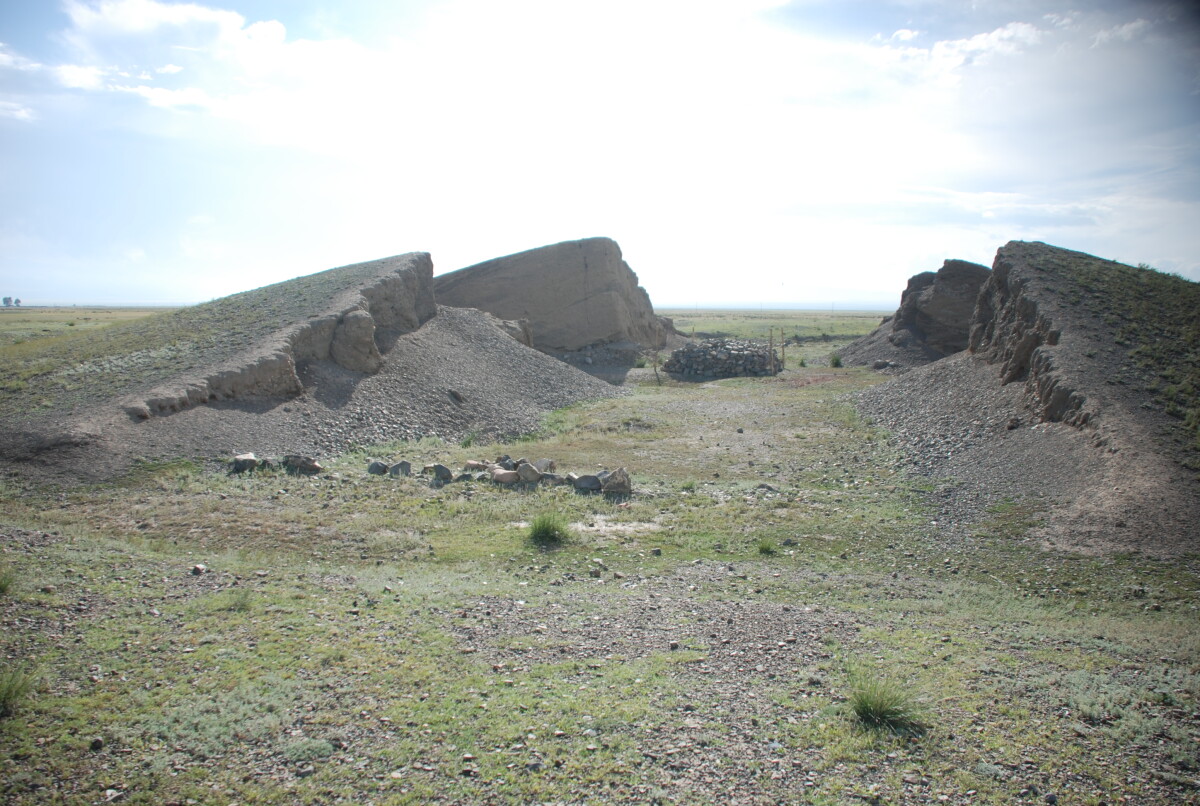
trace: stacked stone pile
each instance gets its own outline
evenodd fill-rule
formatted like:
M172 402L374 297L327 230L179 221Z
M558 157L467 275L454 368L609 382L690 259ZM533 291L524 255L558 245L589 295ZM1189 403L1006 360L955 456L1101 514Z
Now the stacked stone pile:
M766 376L777 374L782 366L779 356L766 345L734 339L707 339L701 342L688 344L674 351L662 367L666 372L683 377L710 378L746 377Z

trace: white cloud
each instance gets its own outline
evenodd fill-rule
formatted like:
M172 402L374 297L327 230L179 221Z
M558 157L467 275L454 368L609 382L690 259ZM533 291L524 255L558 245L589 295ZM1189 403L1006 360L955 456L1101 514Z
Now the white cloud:
M67 88L82 89L100 89L103 85L104 79L108 71L101 67L77 65L61 65L54 68L54 73L61 85Z
M386 37L297 39L281 23L190 3L107 0L68 3L70 63L53 69L58 80L100 108L120 109L121 126L207 143L216 136L223 151L269 155L271 164L226 193L258 192L263 218L243 227L208 197L179 203L170 244L130 235L161 259L173 248L191 268L231 258L286 274L413 249L431 249L441 270L565 238L607 233L618 239L650 288L664 279L723 299L728 253L755 269L740 279L759 296L779 293L779 281L813 265L841 266L849 243L860 284L875 285L879 272L935 269L946 256L989 261L991 251L1012 237L1072 236L1147 225L1148 200L1180 160L1195 159L1196 147L1137 100L1157 93L1163 68L1145 49L1153 24L1088 12L1043 15L952 39L917 17L884 40L833 39L771 26L760 12L780 2L610 0L602 4L553 0L441 0ZM201 204L221 221L187 220ZM229 272L228 282L248 284L242 269ZM12 108L35 109L33 101L12 97Z
M1140 18L1134 21L1097 32L1093 40L1093 47L1100 46L1114 40L1128 42L1145 33L1151 28L1151 23L1144 19Z
M16 102L0 100L0 118L7 118L20 121L30 122L36 120L37 116L33 110Z

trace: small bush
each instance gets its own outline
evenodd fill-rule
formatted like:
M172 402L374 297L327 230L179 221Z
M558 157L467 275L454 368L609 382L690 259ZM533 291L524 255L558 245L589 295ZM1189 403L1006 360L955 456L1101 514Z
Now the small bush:
M283 753L290 760L296 762L311 761L326 758L332 755L336 749L331 743L323 739L304 738L293 742L285 747Z
M532 520L529 531L529 538L532 542L544 545L557 544L566 540L569 536L570 531L569 524L563 516L557 513L544 513L537 516Z
M6 717L14 713L19 703L34 690L38 682L39 676L37 672L23 666L14 665L0 668L0 718Z
M0 566L0 595L7 595L15 584L17 577L16 570L8 566Z
M690 480L682 483L680 487L681 491L688 492L693 492L697 489L697 485L694 480Z
M640 369L645 368L648 364L648 359L644 356L639 356L636 360L635 367Z
M840 354L835 353L830 356L830 366L833 368L840 368L844 365Z
M898 734L915 735L923 732L922 711L911 689L899 682L876 673L860 670L851 674L849 704L855 716L864 727L874 730L883 730Z
M771 540L763 539L757 542L757 550L759 554L768 556L776 554L778 548Z

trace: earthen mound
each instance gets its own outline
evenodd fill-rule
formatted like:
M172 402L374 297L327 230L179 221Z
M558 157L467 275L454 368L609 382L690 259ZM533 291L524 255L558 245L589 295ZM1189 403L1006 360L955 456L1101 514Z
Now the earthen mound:
M432 292L432 264L427 254L416 253L324 272L154 318L102 336L109 341L77 356L48 356L55 377L96 377L96 383L56 398L58 405L24 415L6 410L0 457L25 469L81 479L105 479L130 467L134 461L177 458L226 459L243 452L328 454L371 443L435 435L446 438L512 436L535 429L544 413L580 400L620 394L619 390L518 342L498 319L484 312L436 306ZM189 346L161 356L163 344ZM95 366L116 368L109 374L95 372Z
M436 277L433 284L439 304L477 308L506 320L526 320L533 348L548 352L576 351L591 345L632 342L647 348L661 348L673 330L669 321L655 315L648 296L625 261L616 242L608 238L590 238L551 245L491 260Z
M894 315L886 318L873 332L849 345L841 353L843 362L850 365L872 365L878 362L905 368L923 365L967 348L973 312L980 289L991 273L985 266L961 260L947 260L937 272L924 272L911 277L902 295L900 306Z
M904 443L917 470L943 480L946 525L986 518L986 508L1007 499L1029 503L1044 521L1039 533L1049 544L1087 551L1136 551L1165 555L1197 550L1200 495L1195 389L1200 365L1200 284L1040 243L1011 242L998 251L991 276L981 291L971 324L969 350L914 370L860 395L860 408Z

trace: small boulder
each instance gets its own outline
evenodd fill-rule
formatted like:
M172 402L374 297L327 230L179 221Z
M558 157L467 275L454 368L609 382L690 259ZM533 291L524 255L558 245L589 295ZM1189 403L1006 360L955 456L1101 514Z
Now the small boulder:
M320 465L315 458L309 456L293 454L285 456L283 460L283 466L289 473L303 475L313 475L318 474L325 469Z
M517 470L499 469L492 472L492 481L498 484L512 484L521 480Z
M574 487L579 490L593 492L600 491L603 485L600 479L594 475L583 475L577 477L574 481Z
M384 462L377 460L372 460L369 464L367 470L368 473L374 475L387 475L389 471L389 465Z
M530 483L537 483L542 477L542 473L530 463L526 462L521 464L517 467L516 471L521 480Z
M554 460L547 458L541 458L532 463L535 468L541 473L544 474L554 471L557 466Z
M260 466L260 460L252 452L233 456L230 473L235 474L240 474L245 472L252 471Z
M403 460L394 464L389 468L388 472L392 477L411 476L411 463Z
M602 484L602 491L607 495L628 495L632 494L632 482L625 468L621 467L616 470L611 472L605 479Z
M463 470L471 472L478 471L487 469L488 464L484 462L476 460L468 460L464 465Z
M422 475L432 475L436 481L448 482L453 480L453 471L444 465L435 463L424 466L421 471Z

